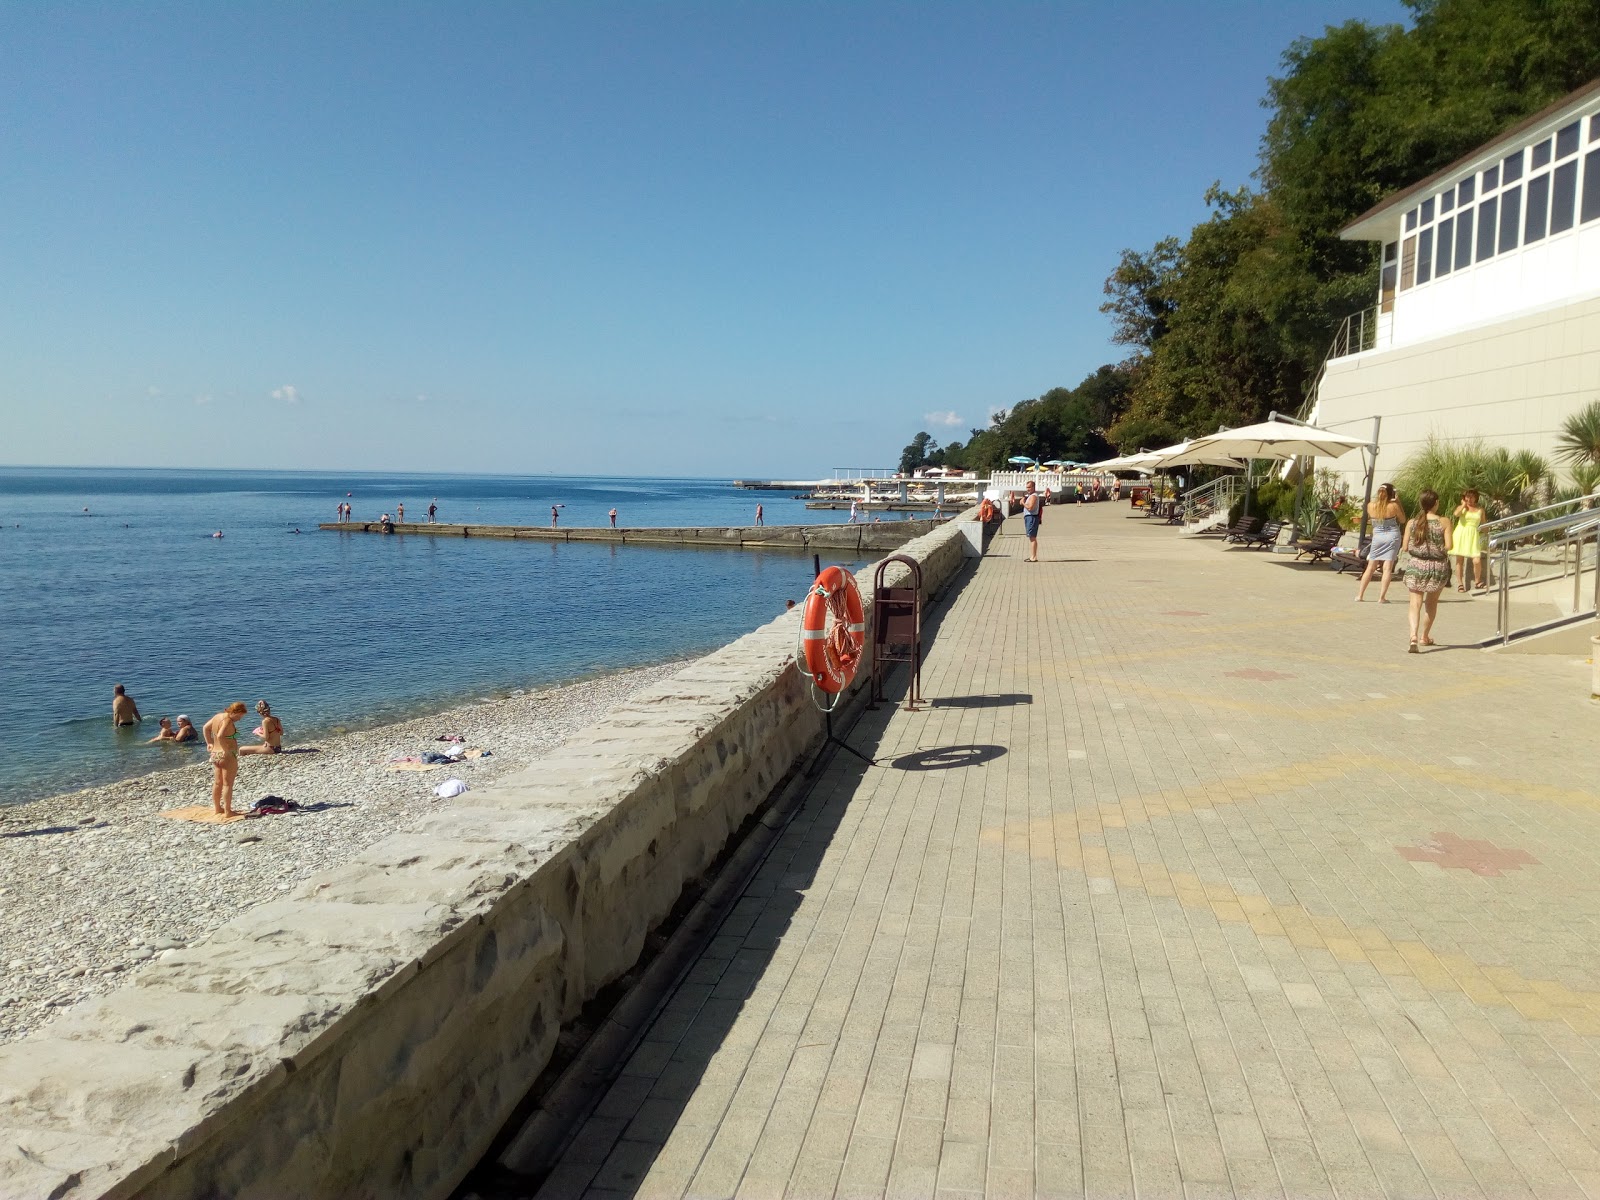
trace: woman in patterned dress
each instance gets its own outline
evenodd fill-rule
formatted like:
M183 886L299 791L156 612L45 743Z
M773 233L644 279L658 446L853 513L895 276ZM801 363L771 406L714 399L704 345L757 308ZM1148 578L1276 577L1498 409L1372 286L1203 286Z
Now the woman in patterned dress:
M1419 496L1419 513L1406 527L1405 545L1407 553L1405 583L1409 593L1409 653L1419 653L1419 645L1434 645L1431 635L1441 591L1450 584L1452 574L1448 557L1451 535L1450 522L1437 514L1438 494L1429 488Z

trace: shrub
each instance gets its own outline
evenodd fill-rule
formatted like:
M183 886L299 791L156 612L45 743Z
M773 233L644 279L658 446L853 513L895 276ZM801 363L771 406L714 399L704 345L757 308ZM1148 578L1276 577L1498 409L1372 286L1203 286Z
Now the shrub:
M1600 466L1600 401L1596 401L1567 418L1556 443L1555 456L1559 461L1574 467L1585 465Z
M1426 445L1407 459L1393 477L1403 506L1408 514L1416 513L1420 492L1431 487L1440 496L1439 512L1450 514L1468 488L1476 488L1491 517L1504 516L1534 507L1547 501L1554 479L1546 460L1528 450L1512 452L1503 447L1488 448L1479 440L1457 443L1430 438Z

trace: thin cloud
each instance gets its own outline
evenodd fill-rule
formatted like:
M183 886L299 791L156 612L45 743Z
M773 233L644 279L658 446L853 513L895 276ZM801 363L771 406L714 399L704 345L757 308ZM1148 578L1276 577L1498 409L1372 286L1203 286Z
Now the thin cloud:
M165 393L158 387L150 384L146 390L148 397L153 399L161 396Z
M202 406L210 404L213 397L209 392L202 394L197 394L193 397L194 403L198 406Z
M271 397L291 405L298 405L301 401L301 396L297 388L293 385L285 385L276 389L271 392Z
M924 420L931 424L953 427L963 425L963 419L953 411L943 411L924 414Z

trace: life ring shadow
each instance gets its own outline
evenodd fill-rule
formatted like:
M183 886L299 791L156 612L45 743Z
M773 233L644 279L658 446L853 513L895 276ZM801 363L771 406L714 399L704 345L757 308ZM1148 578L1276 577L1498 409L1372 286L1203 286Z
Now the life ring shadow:
M920 751L898 757L889 764L895 768L908 771L925 771L953 769L981 765L1004 755L1007 751L1005 747L992 744L970 744L942 747Z

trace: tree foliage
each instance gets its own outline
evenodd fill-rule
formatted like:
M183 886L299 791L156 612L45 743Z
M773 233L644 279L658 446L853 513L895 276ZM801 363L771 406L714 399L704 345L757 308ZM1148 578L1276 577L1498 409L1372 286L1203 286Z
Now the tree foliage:
M1262 104L1269 110L1254 189L1212 187L1205 198L1211 214L1184 239L1165 238L1148 252L1125 250L1104 285L1114 341L1136 347L1128 409L1108 430L1109 440L1124 452L1299 408L1340 319L1374 302L1378 247L1339 239L1339 230L1388 194L1411 185L1600 73L1600 21L1594 0L1405 0L1413 18L1410 27L1350 21L1291 44Z

